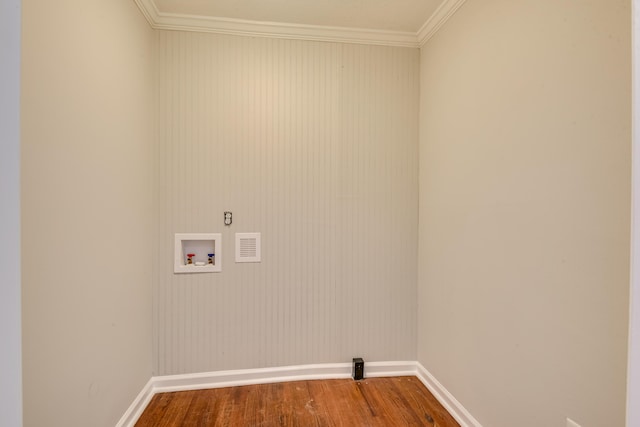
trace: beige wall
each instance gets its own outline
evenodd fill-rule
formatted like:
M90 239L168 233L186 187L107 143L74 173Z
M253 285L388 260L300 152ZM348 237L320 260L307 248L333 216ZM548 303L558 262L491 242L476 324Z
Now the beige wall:
M8 426L20 426L22 422L21 353L21 313L20 280L20 121L19 113L20 89L20 0L0 1L0 193L0 341L2 348L0 352L0 411L3 423Z
M107 0L39 2L27 0L23 1L22 100L22 229L24 408L24 426L114 426L151 375L151 266L153 235L152 175L154 160L152 147L153 33L131 0Z
M73 3L67 0L53 4L24 1L22 169L24 398L26 426L113 425L152 373L152 343L155 374L164 374L348 360L356 354L370 360L419 359L485 426L563 426L566 415L585 425L623 425L628 278L630 150L629 5L620 1L577 6L570 2L469 1L421 52L410 49L151 31L131 1ZM219 274L172 275L173 232L223 232L223 272ZM233 263L233 232L263 232L263 264ZM222 211L234 211L233 227L222 226ZM153 94L158 94L158 124L152 123ZM158 47L157 69L150 55ZM418 180L418 127L421 133ZM160 209L153 211L156 190Z
M630 4L626 0L605 2L470 0L421 51L420 190L418 358L483 425L494 427L564 426L567 415L583 426L624 426L626 346L629 278L630 143Z
M416 315L417 175L419 51L412 49L162 31L158 33L159 111L159 250L154 272L156 374L165 374L331 362L347 362L357 355L369 360L416 360ZM223 242L222 272L214 274L173 275L173 234L179 232L222 232ZM234 232L262 232L262 264L236 264L234 260ZM223 211L233 211L233 226L223 226Z
M640 107L640 61L640 26L636 24L640 21L640 0L632 0L632 7L632 40L633 52L632 56L633 70L632 80L633 92L632 109L633 119L632 178L632 244L631 277L629 333L629 348L627 365L628 369L627 376L627 426L640 425L640 407L636 403L640 398Z

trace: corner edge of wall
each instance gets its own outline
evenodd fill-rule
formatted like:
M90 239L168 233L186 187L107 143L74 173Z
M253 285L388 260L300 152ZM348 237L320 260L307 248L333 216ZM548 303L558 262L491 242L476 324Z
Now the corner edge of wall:
M483 427L460 402L423 366L418 362L416 362L417 368L417 377L429 390L434 396L456 420L463 427Z
M116 427L133 427L144 411L150 402L155 392L153 387L154 379L153 376L146 384L123 415L116 425Z

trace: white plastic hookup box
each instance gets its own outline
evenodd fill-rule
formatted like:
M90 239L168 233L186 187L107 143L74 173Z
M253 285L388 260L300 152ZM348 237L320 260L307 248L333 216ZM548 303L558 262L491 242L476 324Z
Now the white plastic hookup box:
M174 263L174 273L197 273L218 272L222 272L222 266L221 233L176 233L175 238Z

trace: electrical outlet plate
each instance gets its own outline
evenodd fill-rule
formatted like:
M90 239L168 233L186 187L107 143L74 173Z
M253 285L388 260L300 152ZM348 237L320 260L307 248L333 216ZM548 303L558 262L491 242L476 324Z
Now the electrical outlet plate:
M566 427L582 427L574 421L569 418L567 418L566 421Z

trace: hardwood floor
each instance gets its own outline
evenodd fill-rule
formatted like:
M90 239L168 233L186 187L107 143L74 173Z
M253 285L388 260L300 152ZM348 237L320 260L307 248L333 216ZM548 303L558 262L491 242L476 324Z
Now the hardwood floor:
M210 426L368 426L374 427L399 426L459 427L458 423L454 420L416 377L396 377L392 378L373 378L356 381L350 379L301 381L190 391L163 393L155 395L137 423L135 427Z

